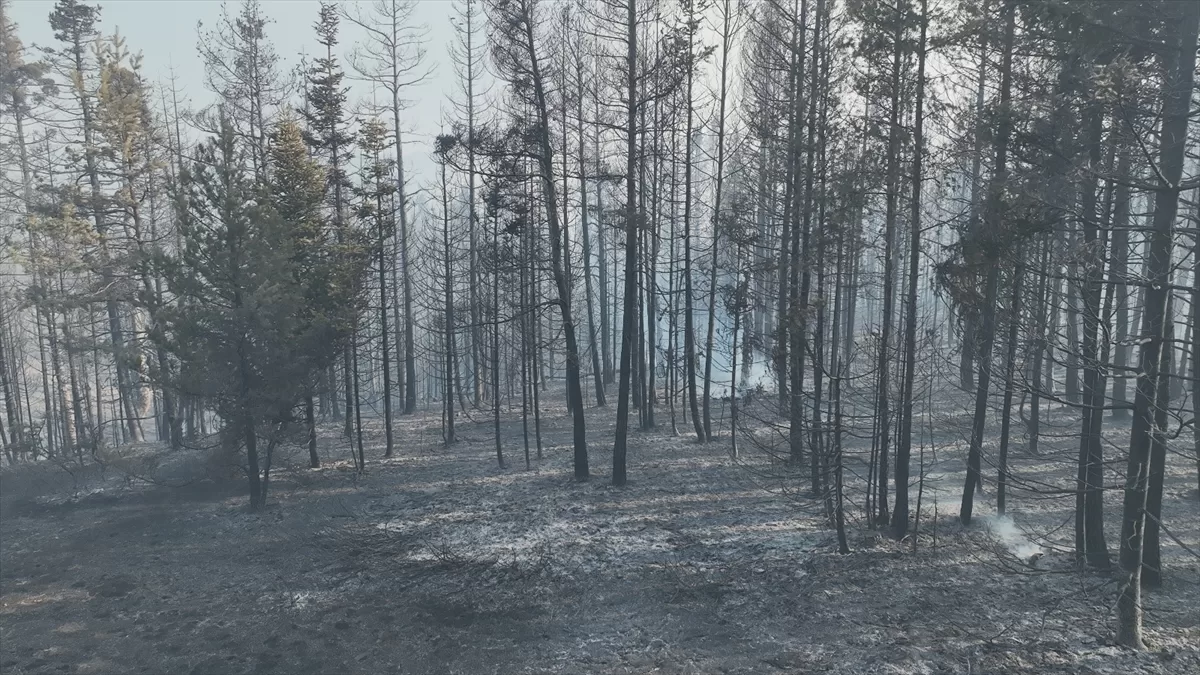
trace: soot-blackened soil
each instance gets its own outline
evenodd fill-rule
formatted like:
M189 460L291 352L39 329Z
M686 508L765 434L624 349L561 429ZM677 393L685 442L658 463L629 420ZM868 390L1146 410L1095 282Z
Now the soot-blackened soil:
M323 674L464 673L1200 673L1200 565L1175 543L1166 543L1167 586L1148 597L1150 652L1136 653L1112 646L1114 579L1075 572L1070 554L1055 547L1070 538L1069 503L1013 496L1013 521L984 517L970 530L953 524L962 457L948 442L928 461L919 549L875 535L860 522L861 503L848 502L851 555L839 556L821 513L823 505L799 493L804 481L751 446L731 460L727 440L702 446L668 428L631 436L629 485L618 490L608 485L613 413L589 411L592 480L572 481L569 421L560 409L544 414L542 459L533 446L527 471L520 420L505 417L506 470L498 469L488 414L458 422L459 442L445 447L436 410L398 422L396 458L384 460L377 421L369 427L366 473L354 472L345 443L332 425L321 434L322 469L306 469L304 453L279 458L267 509L249 514L244 483L215 470L203 451L165 456L159 448L144 447L100 467L46 464L8 468L0 476L0 672L9 675L41 673ZM1170 478L1164 515L1185 544L1198 540L1200 513L1183 464ZM1032 568L1019 559L1032 547L1046 554ZM1033 474L1044 456L1013 460Z

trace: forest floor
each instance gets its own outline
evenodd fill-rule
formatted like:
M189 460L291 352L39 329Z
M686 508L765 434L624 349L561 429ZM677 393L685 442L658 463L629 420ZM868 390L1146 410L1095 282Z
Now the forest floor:
M799 492L803 481L751 443L737 462L729 458L728 440L703 446L671 434L669 421L630 437L630 484L618 490L609 485L612 409L588 411L592 480L572 481L569 423L560 409L545 411L542 457L526 470L519 418L503 421L507 470L498 470L489 415L459 421L459 443L443 446L437 409L398 422L396 458L383 460L378 422L369 424L366 473L355 473L337 428L321 430L322 468L307 470L302 451L278 459L267 509L248 513L244 480L207 476L201 452L164 456L154 447L131 451L104 470L45 464L5 468L0 477L0 673L280 674L487 673L1200 673L1200 561L1164 537L1165 586L1147 597L1149 651L1138 653L1113 646L1115 579L1076 571L1069 551L1072 499L1013 493L1009 519L994 519L991 492L979 498L976 526L964 529L954 520L962 478L962 443L947 442L927 453L919 549L875 535L862 522L860 457L848 456L850 555L841 556L815 502ZM1200 551L1200 503L1195 492L1195 463L1181 452L1168 476L1163 519L1183 544ZM1017 475L1069 485L1070 471L1048 442L1039 456L1013 457ZM1108 528L1116 530L1120 496L1109 495ZM955 437L957 420L946 418L944 437ZM1022 559L1035 550L1046 554L1032 567Z

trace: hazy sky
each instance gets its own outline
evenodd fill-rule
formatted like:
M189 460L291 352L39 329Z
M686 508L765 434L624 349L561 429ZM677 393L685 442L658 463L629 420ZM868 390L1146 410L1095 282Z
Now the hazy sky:
M191 107L199 107L211 101L213 96L204 88L203 65L196 49L198 21L213 27L221 12L221 0L101 0L101 32L107 36L117 31L123 36L130 51L143 53L145 75L153 81L167 82L173 66L179 88ZM408 94L413 104L406 114L408 137L405 144L406 165L417 188L429 174L431 141L447 108L447 96L456 89L447 51L454 34L450 19L454 12L454 4L448 0L417 0L416 21L428 26L427 58L434 66L434 76ZM314 54L319 48L313 30L319 7L318 0L260 0L266 14L273 21L266 29L282 60L281 71L288 72L298 63L303 53ZM8 0L11 19L17 23L19 35L35 57L31 46L52 44L53 38L47 18L54 5L53 0ZM346 58L360 32L349 22L343 22L340 35L343 67L351 74ZM352 84L351 98L369 98L371 93L363 84ZM236 13L240 0L228 2L230 13Z

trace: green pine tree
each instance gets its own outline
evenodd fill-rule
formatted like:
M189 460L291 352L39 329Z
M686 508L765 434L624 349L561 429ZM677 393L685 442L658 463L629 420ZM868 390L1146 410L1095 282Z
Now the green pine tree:
M244 172L244 162L229 120L222 118L220 135L199 147L197 163L181 176L179 225L183 250L163 260L163 273L178 302L164 312L170 327L166 346L182 363L178 385L187 395L204 398L223 420L223 440L232 448L244 451L253 509L265 505L273 449L292 432L297 411L321 371L341 351L348 335L364 264L363 257L322 237L312 215L310 192L318 175L299 148L295 130L284 123L274 155L276 173L301 179L284 190L280 177L270 186L256 186ZM269 198L260 187L281 190Z

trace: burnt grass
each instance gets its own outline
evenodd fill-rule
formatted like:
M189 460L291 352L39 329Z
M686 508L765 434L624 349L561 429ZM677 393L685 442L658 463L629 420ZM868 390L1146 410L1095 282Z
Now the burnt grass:
M526 471L520 420L507 414L503 425L507 469L499 470L487 411L459 420L459 442L443 445L437 408L398 421L396 457L384 460L378 420L369 422L366 472L357 473L335 425L321 429L322 468L311 471L300 448L278 459L266 510L249 513L245 485L200 449L171 454L152 445L105 457L105 464L8 466L0 474L0 672L10 675L41 673L325 674L444 673L1200 673L1200 561L1164 537L1165 586L1147 596L1148 652L1136 653L1112 645L1116 580L1076 569L1070 551L1072 499L1014 490L1012 527L997 527L990 495L980 496L977 524L964 529L955 522L963 454L950 419L939 450L928 453L917 550L868 530L861 518L862 456L847 452L849 555L838 555L820 503L803 494L804 479L769 457L770 432L731 460L727 440L697 445L682 420L676 437L664 410L657 430L631 435L629 485L610 487L612 410L589 410L592 480L572 481L569 421L562 410L545 411L541 460L534 448ZM1197 551L1200 511L1184 433L1168 476L1163 519L1182 543ZM1053 461L1053 443L1043 455L1014 457L1015 473L1069 486L1069 462ZM1110 493L1109 531L1115 531L1120 495ZM1031 547L1045 554L1032 566L1023 557Z

